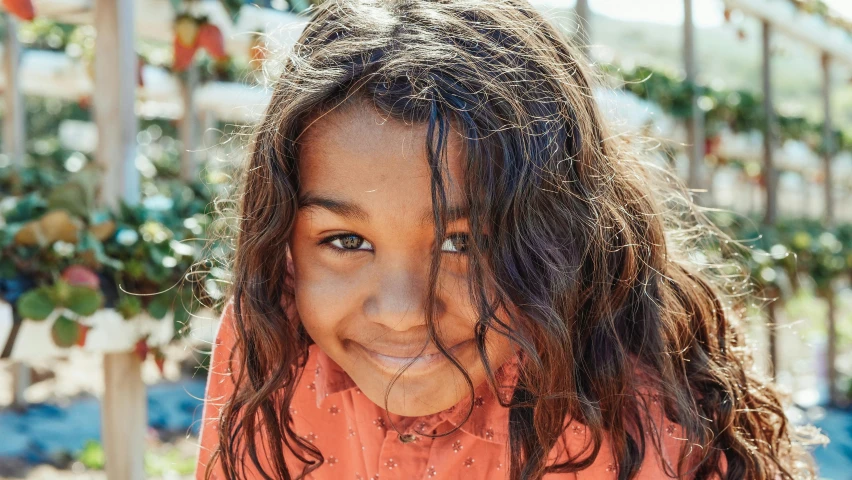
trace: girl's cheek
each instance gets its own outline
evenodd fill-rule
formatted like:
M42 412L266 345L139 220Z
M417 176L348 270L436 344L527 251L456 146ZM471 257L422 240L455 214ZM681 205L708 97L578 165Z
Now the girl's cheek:
M322 278L302 276L296 278L297 287L296 292L297 304L303 321L330 321L336 316L330 315L335 311L342 310L350 293L351 286L331 278Z
M323 336L333 336L347 329L346 318L357 318L358 305L362 296L361 282L350 273L329 268L322 259L314 258L301 263L297 256L295 264L296 303L301 321L312 337ZM322 338L313 338L319 343L323 343Z

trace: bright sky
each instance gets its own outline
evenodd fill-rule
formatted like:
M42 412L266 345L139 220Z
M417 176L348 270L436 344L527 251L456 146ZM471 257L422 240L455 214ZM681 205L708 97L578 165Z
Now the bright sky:
M613 18L632 21L641 21L668 24L681 24L683 17L683 0L589 0L590 8L595 12ZM720 25L723 21L723 9L721 0L693 0L694 17L697 25L704 27ZM852 0L824 0L827 5L835 11L848 18L852 19ZM576 0L530 0L535 5L558 7L572 7Z

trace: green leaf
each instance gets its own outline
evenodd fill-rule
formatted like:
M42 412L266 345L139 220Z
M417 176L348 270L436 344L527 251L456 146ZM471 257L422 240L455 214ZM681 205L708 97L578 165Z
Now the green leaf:
M94 314L104 303L104 299L101 292L87 287L79 286L70 286L71 294L65 306L75 313L81 316L89 316Z
M23 294L17 301L17 307L21 317L32 320L44 320L53 312L55 305L51 298L48 288L42 287L37 289L31 290Z
M11 278L17 275L18 271L17 265L13 262L11 258L5 257L0 258L0 278Z
M66 306L69 301L70 301L72 292L71 287L68 283L63 280L58 280L48 292L53 303L57 306Z
M75 216L83 218L88 218L89 210L89 205L87 195L83 186L77 183L71 182L54 189L48 196L48 209L63 209Z
M55 321L51 329L51 335L56 345L64 348L72 346L77 343L81 330L80 325L75 321L61 315Z
M105 452L100 442L93 440L88 440L85 444L79 456L78 460L87 468L91 470L102 470L105 465Z
M7 224L30 221L39 217L45 213L46 204L43 198L35 192L23 197L16 202L14 208L4 214L5 220Z
M143 277L145 273L145 265L139 260L134 259L127 261L124 265L124 270L127 275L132 279L139 279Z
M106 255L103 243L99 240L90 232L86 231L81 235L80 242L77 249L81 252L90 251L93 253L95 259L101 264L112 268L119 271L122 267L122 263L119 261Z
M117 310L121 314L123 318L128 319L132 318L139 314L142 310L142 303L139 297L134 295L120 294Z
M160 320L164 318L174 303L175 298L173 294L164 293L156 296L154 298L149 304L147 309L149 314L155 319Z

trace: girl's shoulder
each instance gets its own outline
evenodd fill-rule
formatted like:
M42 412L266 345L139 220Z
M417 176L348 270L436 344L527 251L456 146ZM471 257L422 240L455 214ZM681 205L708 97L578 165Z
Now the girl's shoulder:
M640 467L638 480L652 480L668 478L692 478L688 476L677 477L677 468L681 454L685 455L685 466L695 465L701 457L702 450L700 445L690 440L682 426L668 418L665 413L663 399L659 389L659 381L654 374L638 366L634 370L634 388L635 402L630 402L638 408L642 424L642 432L645 444L645 455ZM550 458L552 464L570 460L574 462L585 459L591 454L594 447L593 438L588 428L581 423L568 418L560 441L551 453ZM594 461L589 467L579 472L570 474L551 474L544 477L548 480L616 478L618 464L612 451L610 435L604 434L599 452ZM720 468L724 472L726 468L725 457L721 456ZM633 434L639 434L631 428Z

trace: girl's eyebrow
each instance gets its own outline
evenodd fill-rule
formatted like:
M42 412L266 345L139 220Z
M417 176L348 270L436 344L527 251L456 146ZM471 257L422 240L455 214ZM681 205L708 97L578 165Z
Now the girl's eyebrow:
M324 209L342 217L355 219L366 223L369 222L370 215L366 210L357 203L335 198L331 196L309 192L305 192L298 197L299 210L306 209ZM451 223L468 217L468 210L466 206L458 205L452 205L447 207L447 222ZM432 224L434 215L432 210L428 210L421 215L419 222L421 226L426 226Z

